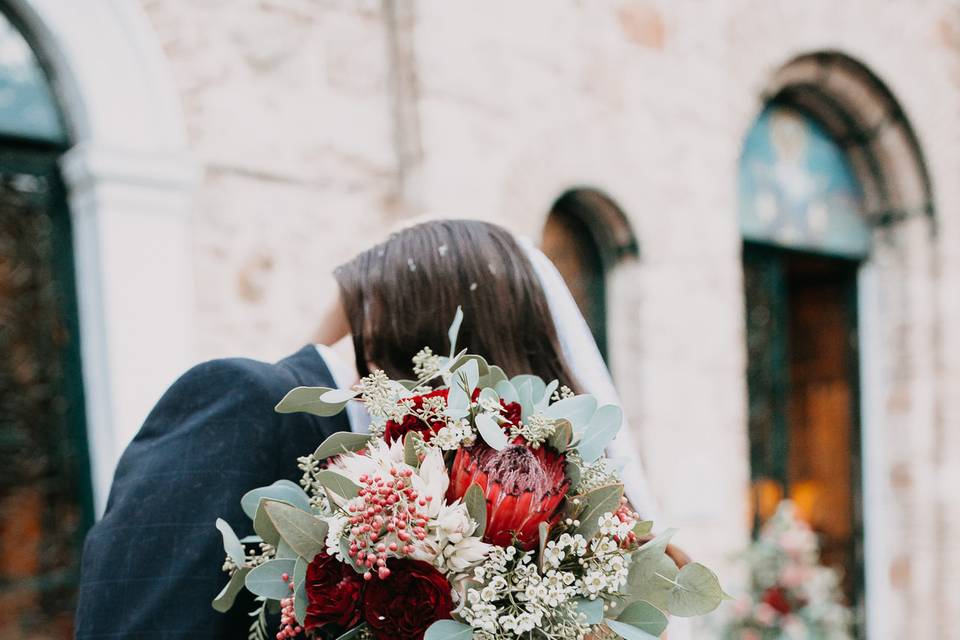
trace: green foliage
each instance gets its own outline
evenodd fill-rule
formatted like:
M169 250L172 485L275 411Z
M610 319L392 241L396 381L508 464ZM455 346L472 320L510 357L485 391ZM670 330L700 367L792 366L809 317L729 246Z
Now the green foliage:
M603 514L616 512L620 505L620 500L623 494L623 484L612 484L600 487L581 495L574 497L580 500L579 511L577 517L581 522L576 532L582 535L588 540L599 531L599 519Z
M675 581L668 595L668 603L666 609L673 615L687 617L704 615L716 609L723 600L731 598L721 588L718 578L710 569L699 563L690 563L681 568L674 579Z
M295 561L291 559L275 559L266 562L256 567L245 576L245 585L248 590L256 595L273 600L280 600L290 595L289 585L282 579L283 573L292 576L295 568Z
M256 511L253 522L254 530L262 539L266 543L275 546L278 544L280 537L275 527L264 509L264 503L269 499L261 498Z
M423 442L422 436L417 431L409 431L404 438L404 462L411 467L418 468L420 464L420 460L418 452L418 444Z
M309 498L303 489L283 479L268 486L254 489L246 493L241 499L241 506L244 512L249 518L254 519L261 499L266 498L286 502L294 506L304 509L309 509L310 505Z
M450 359L453 360L456 349L458 335L464 316L462 309L459 305L452 323L448 330L448 338L450 342Z
M367 447L372 436L348 432L337 432L326 439L316 450L313 455L318 460L323 460L329 457L349 452L354 452L359 451Z
M424 634L424 640L471 640L473 637L473 629L469 626L453 620L438 620L431 625Z
M219 612L223 613L229 610L234 604L236 597L243 588L245 584L246 575L250 572L250 568L243 567L237 570L230 578L228 582L212 602L212 607Z
M317 483L341 497L349 500L359 495L360 487L344 476L333 471L327 470L322 470L316 474L315 478Z
M485 496L479 484L473 482L469 487L464 496L464 503L471 518L477 523L477 527L473 535L481 538L485 532L487 511Z
M504 432L502 428L489 416L484 413L476 415L475 422L476 427L484 441L492 448L498 450L502 450L508 446L509 442L508 436Z
M547 444L559 452L565 452L572 440L573 436L573 428L571 422L565 418L561 418L556 425L553 433L547 441Z
M592 463L602 456L607 445L612 442L620 428L622 421L622 412L620 408L614 405L605 405L598 410L585 428L576 449L580 454L584 462Z
M668 624L668 618L662 611L647 601L637 601L627 606L617 618L618 622L625 623L637 628L655 637L659 637L666 629Z
M601 598L596 598L592 600L581 598L575 601L576 606L578 611L586 616L586 623L592 625L599 624L603 618L603 610L604 600Z
M621 638L625 640L657 640L657 637L629 624L608 619L606 622L607 627L613 631Z
M544 412L545 417L556 419L564 418L570 421L575 432L582 431L597 411L597 400L591 395L578 395L571 398L562 399L546 408Z
M221 532L225 552L236 565L243 566L246 561L244 548L231 526L221 518L216 519L216 528Z
M296 508L282 502L265 500L262 506L280 537L295 553L309 562L319 553L324 550L328 526L325 521L316 517L310 513Z
M339 414L345 407L349 399L343 399L340 390L323 387L297 387L288 392L275 408L275 412L282 413L304 412L323 417L329 417ZM326 396L332 392L338 392L335 396ZM324 400L328 397L336 399L336 401Z

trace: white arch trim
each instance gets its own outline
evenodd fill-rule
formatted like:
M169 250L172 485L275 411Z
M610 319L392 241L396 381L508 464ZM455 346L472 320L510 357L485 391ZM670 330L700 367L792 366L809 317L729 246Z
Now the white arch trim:
M103 511L117 458L163 389L191 360L194 345L191 332L193 300L188 209L198 172L188 148L178 97L157 38L139 4L123 0L87 0L81 3L58 0L10 0L9 5L26 26L35 48L49 64L74 145L64 156L61 169L67 185L73 226L86 410L96 513Z

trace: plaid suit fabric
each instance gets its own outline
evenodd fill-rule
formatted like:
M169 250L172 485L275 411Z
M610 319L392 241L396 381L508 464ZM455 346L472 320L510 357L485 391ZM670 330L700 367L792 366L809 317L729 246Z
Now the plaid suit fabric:
M335 386L325 363L313 347L309 346L275 365L244 359L215 360L193 367L165 393L119 461L104 517L92 528L85 543L76 626L77 639L107 639L182 640L188 638L245 638L251 619L245 614L254 607L252 599L245 593L227 615L212 610L210 603L228 579L221 569L224 554L220 535L213 525L217 516L226 519L241 537L252 533L251 524L239 506L240 497L249 490L285 478L296 481L300 475L295 459L311 451L332 432L350 429L345 415L325 419L304 414L276 414L272 407L294 386Z

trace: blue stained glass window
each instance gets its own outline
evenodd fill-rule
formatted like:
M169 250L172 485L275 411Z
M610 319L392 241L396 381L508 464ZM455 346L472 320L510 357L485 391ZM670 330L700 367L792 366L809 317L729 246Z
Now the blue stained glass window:
M740 226L744 239L789 248L851 258L863 258L868 254L871 241L869 226L861 210L861 189L844 152L817 121L795 110L780 106L769 106L759 117L746 138L740 164L739 178Z
M0 134L60 144L66 142L66 132L51 87L44 71L29 44L12 23L0 11Z

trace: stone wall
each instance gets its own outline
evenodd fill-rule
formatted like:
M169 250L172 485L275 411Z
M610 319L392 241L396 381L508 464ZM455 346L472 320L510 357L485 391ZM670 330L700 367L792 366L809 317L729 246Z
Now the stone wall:
M590 186L606 192L627 214L641 246L641 261L624 265L612 275L610 309L613 367L667 521L681 528L679 541L698 557L720 566L747 540L744 319L736 193L737 160L742 139L763 104L764 91L777 70L800 53L838 50L862 62L891 89L916 132L934 185L935 226L920 215L878 234L876 250L862 277L865 456L870 637L949 637L949 623L960 611L960 499L960 294L960 104L960 14L948 0L668 1L556 1L507 2L243 0L141 0L161 40L178 84L192 145L205 171L193 212L197 358L239 354L274 359L308 341L318 314L334 291L326 273L403 218L418 214L483 217L536 237L555 198L572 186Z

